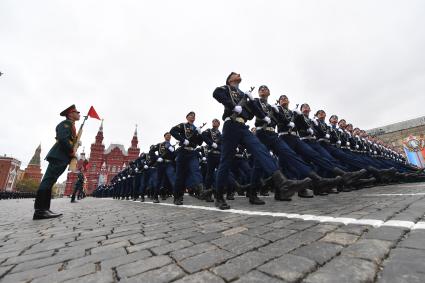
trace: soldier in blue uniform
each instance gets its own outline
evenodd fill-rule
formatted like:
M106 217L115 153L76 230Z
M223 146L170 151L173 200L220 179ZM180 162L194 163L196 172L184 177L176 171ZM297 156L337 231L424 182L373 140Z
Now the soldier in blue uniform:
M279 117L280 113L279 108L275 105L271 105L268 103L268 99L270 92L267 86L263 85L259 87L259 94L260 98L255 98L255 103L259 109L261 109L265 115L271 119L271 121L268 125L263 119L255 119L256 135L265 146L277 156L281 168L285 168L285 171L294 171L298 174L297 179L302 179L310 177L319 178L310 166L305 162L281 139L279 139L278 135L275 131L275 129L280 120ZM313 193L306 187L298 192L298 196L308 198L313 197ZM281 198L276 192L275 197L276 200L286 200ZM255 204L259 204L258 199L257 202L253 199L249 201ZM250 195L256 195L255 190Z
M272 158L266 148L250 130L245 124L249 120L256 116L260 119L264 119L266 123L272 122L253 102L252 94L243 92L238 88L241 81L241 75L233 72L226 78L226 85L216 88L212 96L224 106L223 120L224 120L222 140L222 149L219 168L217 173L215 205L220 209L229 209L230 207L224 199L223 194L227 185L229 173L236 151L237 144L243 144L253 156L256 161L261 167L267 177L271 176L272 181L276 192L283 198L289 198L300 189L304 188L305 184L295 181L291 181L285 178Z
M195 114L192 110L186 116L187 123L181 123L173 127L170 131L171 135L180 143L180 147L177 153L176 160L176 179L173 193L174 197L174 205L183 205L183 198L186 182L190 179L193 184L194 191L198 195L204 194L203 189L202 176L200 172L198 156L196 149L199 146L203 144L202 130L194 125L195 119Z
M53 186L66 169L72 158L75 157L76 152L74 152L74 144L76 141L76 135L75 122L80 119L80 112L76 109L75 105L72 105L60 113L59 115L67 118L56 126L56 142L47 155L46 159L49 163L48 167L38 188L34 206L35 210L33 217L34 220L54 218L62 215L63 214L54 213L50 210L51 194Z
M201 134L208 148L207 161L207 167L205 179L205 187L208 193L207 192L204 199L208 202L213 202L211 196L213 189L212 187L214 182L215 172L218 168L220 160L221 148L221 133L219 129L220 123L219 119L213 119L212 124L212 128L206 130Z
M160 188L166 183L170 185L172 190L174 186L175 180L175 173L174 162L175 158L174 149L170 142L171 138L171 134L167 131L164 135L164 141L155 145L151 147L149 153L151 156L155 156L157 152L158 154L156 161L157 169L157 177L156 186L153 198L153 203L159 203L158 195L160 194Z

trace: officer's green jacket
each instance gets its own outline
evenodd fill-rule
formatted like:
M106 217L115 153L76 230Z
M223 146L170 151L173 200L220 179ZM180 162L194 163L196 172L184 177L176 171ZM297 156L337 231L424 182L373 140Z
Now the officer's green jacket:
M56 128L56 142L47 154L46 159L50 162L60 161L64 162L68 164L72 158L73 148L74 144L76 140L76 135L74 125L72 121L67 119L58 124Z

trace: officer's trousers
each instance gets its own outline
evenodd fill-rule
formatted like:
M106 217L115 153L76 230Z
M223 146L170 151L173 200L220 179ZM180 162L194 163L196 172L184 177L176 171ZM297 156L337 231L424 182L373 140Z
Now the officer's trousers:
M174 166L172 162L165 162L165 161L161 163L157 163L157 178L155 192L156 196L160 193L160 189L163 184L168 180L168 182L171 186L170 190L171 189L173 189L175 185L175 171Z
M209 152L207 158L207 167L205 181L205 186L207 189L211 189L212 186L214 181L214 175L215 171L218 167L220 162L220 154Z
M62 161L58 160L50 160L46 171L41 182L37 191L36 200L35 198L34 208L37 209L47 210L50 209L51 195L53 185L57 182L57 180L63 173L67 169L68 164Z

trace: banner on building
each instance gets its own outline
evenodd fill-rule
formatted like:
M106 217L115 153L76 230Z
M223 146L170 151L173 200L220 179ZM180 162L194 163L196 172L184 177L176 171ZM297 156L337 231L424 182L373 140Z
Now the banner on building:
M420 135L419 137L414 136L410 136L403 140L403 147L407 158L409 163L417 166L421 168L425 168L425 140L424 135Z

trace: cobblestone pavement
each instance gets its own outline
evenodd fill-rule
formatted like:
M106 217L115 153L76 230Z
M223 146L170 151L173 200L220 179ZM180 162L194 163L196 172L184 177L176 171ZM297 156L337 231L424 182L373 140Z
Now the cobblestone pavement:
M251 206L243 196L229 202L235 210L226 212L201 209L195 206L212 207L212 204L202 202L187 196L184 203L195 207L179 207L138 202L88 198L72 205L68 199L52 200L52 210L64 212L64 216L58 219L38 221L31 220L33 200L16 200L0 201L0 282L247 282L425 282L425 184L406 184L379 187L307 200L296 198L291 202L276 202L271 198L265 198L266 206ZM343 219L359 220L346 225Z

